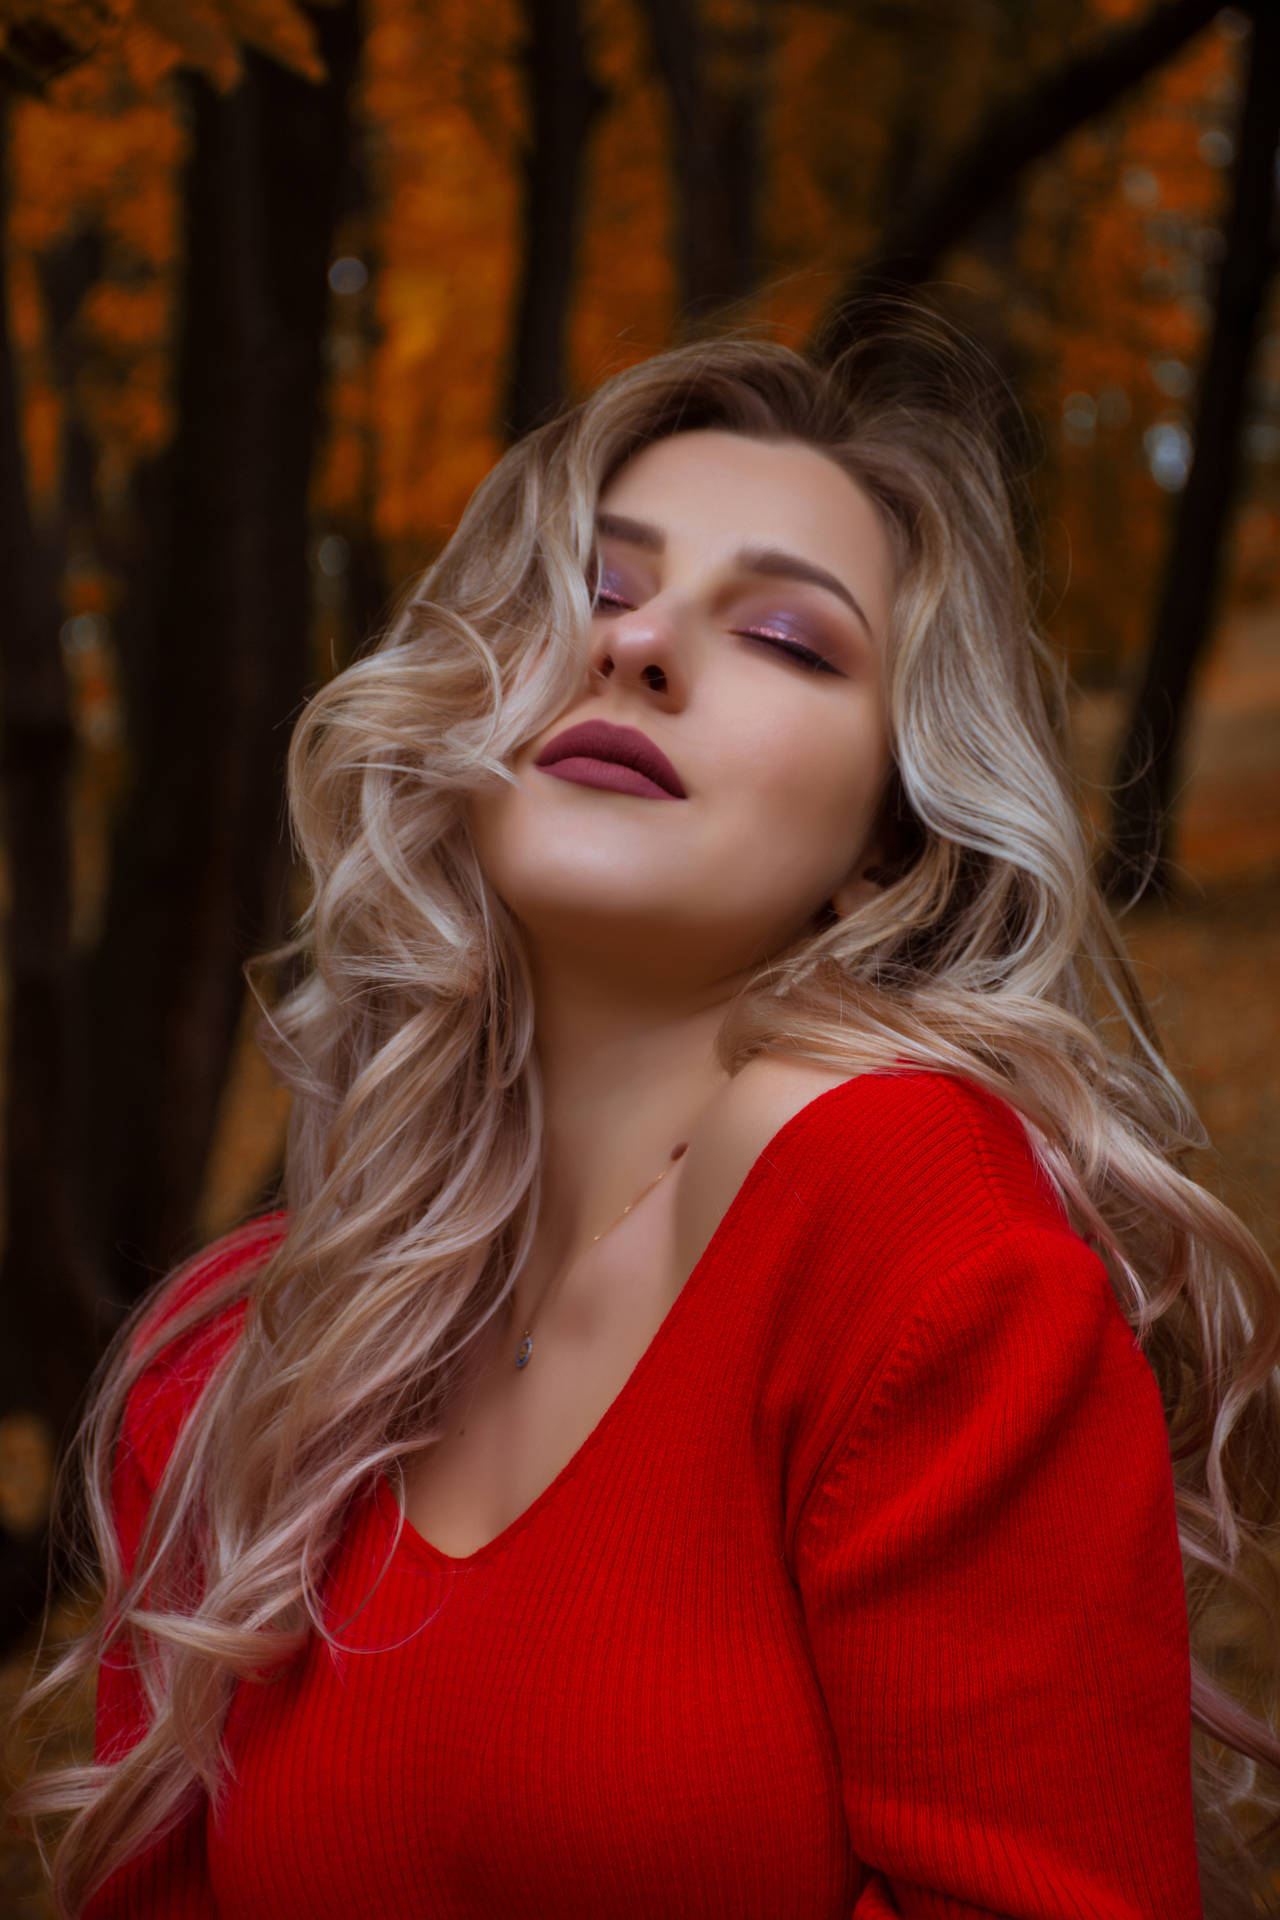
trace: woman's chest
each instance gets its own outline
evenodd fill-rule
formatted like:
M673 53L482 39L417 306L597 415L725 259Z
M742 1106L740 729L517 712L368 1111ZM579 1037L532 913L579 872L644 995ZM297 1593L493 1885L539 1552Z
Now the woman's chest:
M683 1281L669 1210L655 1206L644 1221L568 1273L531 1273L528 1293L540 1302L531 1318L500 1316L479 1340L470 1373L444 1417L442 1435L407 1464L403 1480L406 1523L446 1557L467 1558L501 1534L533 1504L572 1461L622 1391L674 1303Z
M222 1821L209 1827L210 1869L223 1920L326 1920L365 1911L393 1920L557 1915L558 1920L633 1920L731 1913L743 1920L835 1920L851 1906L851 1863L830 1726L807 1652L799 1608L762 1504L698 1458L690 1436L682 1467L662 1474L610 1447L565 1500L466 1565L450 1565L406 1537L386 1563L395 1499L387 1494L356 1523L351 1550L337 1567L329 1606L337 1650L316 1639L303 1662L275 1681L239 1689L227 1735L237 1780Z

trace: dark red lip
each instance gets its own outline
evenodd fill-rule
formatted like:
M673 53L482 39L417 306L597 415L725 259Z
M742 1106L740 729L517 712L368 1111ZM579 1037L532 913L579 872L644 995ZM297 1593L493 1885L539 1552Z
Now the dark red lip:
M547 767L569 757L592 758L632 767L677 798L688 797L672 764L656 745L637 729L591 719L570 727L552 739L542 750L535 763L539 767Z

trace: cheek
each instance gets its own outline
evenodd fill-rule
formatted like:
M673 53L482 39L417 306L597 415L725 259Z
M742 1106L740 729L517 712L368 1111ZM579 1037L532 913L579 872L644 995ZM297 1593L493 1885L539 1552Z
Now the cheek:
M891 760L887 738L878 714L868 713L855 724L826 733L812 729L780 772L771 803L782 828L775 840L778 858L790 865L792 884L803 897L824 897L859 870L870 845Z
M753 792L765 817L774 821L781 833L828 843L853 839L870 824L890 761L884 733L876 715L866 714L854 724L826 728L798 723L745 746L744 763L748 776L748 791Z
M466 814L472 841L479 864L486 878L501 891L506 868L510 863L513 840L517 830L515 809L520 797L513 789L503 787L471 796L467 803Z

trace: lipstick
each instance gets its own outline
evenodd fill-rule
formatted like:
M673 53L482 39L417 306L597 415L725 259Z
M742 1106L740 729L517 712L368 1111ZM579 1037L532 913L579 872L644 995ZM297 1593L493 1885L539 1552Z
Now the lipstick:
M547 743L537 757L535 765L546 772L558 772L563 778L645 797L686 798L685 790L676 770L662 750L639 729L596 718L570 726ZM616 776L635 776L625 780Z
M676 797L633 767L620 763L575 755L541 768L547 774L570 782L643 797L671 800Z

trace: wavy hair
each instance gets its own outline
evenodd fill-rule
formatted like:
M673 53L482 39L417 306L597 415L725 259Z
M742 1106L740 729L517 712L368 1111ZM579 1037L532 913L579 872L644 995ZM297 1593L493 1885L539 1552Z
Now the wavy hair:
M753 973L727 1008L716 1051L727 1073L769 1049L850 1071L900 1062L966 1076L1016 1109L1077 1230L1095 1246L1160 1387L1168 1427L1192 1641L1193 1779L1202 1888L1208 1920L1240 1920L1274 1857L1241 1824L1280 1807L1258 1770L1280 1767L1272 1707L1246 1697L1241 1624L1280 1649L1273 1552L1280 1513L1280 1282L1254 1237L1186 1171L1203 1132L1166 1062L1098 884L1063 748L1062 677L1035 619L1025 489L994 419L1023 419L981 348L921 302L897 296L863 308L854 344L826 367L768 338L740 334L667 352L625 371L510 449L475 491L453 535L373 646L314 695L295 726L287 769L294 835L312 884L290 945L250 965L251 980L293 970L259 1037L293 1096L286 1166L287 1230L267 1260L148 1333L145 1302L105 1357L66 1479L82 1487L103 1596L95 1622L27 1694L34 1707L122 1652L139 1666L151 1713L145 1737L113 1763L52 1768L22 1789L21 1811L64 1817L52 1875L63 1914L205 1792L217 1803L226 1786L219 1734L237 1681L292 1658L325 1625L320 1575L353 1501L435 1439L470 1342L511 1293L537 1225L542 1116L529 976L519 926L482 874L468 826L468 798L512 777L511 757L579 695L589 628L595 503L611 476L642 446L705 426L818 447L861 486L880 512L898 563L884 677L894 766L885 805L892 843L875 899L844 919L830 911ZM110 1520L111 1465L129 1392L160 1346L240 1293L248 1299L244 1329L187 1419L160 1481L135 1565L126 1571Z

